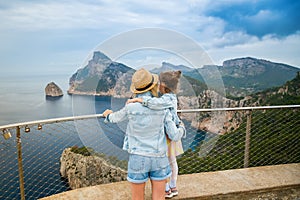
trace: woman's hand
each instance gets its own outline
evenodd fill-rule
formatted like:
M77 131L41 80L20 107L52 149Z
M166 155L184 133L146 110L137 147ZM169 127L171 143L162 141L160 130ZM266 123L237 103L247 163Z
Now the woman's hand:
M114 112L113 111L108 109L104 111L102 115L105 117L106 117L110 114Z
M138 102L141 103L143 102L143 99L139 98L134 98L132 99L128 99L126 103L126 104Z

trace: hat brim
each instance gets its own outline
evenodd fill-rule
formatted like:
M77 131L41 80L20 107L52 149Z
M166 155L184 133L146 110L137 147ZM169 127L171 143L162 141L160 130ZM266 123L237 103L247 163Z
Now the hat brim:
M158 84L159 77L157 76L159 75L153 74L152 73L153 78L153 82L151 86L144 90L136 90L136 89L133 84L133 82L130 87L131 92L135 93L136 94L143 93L151 90L154 86Z

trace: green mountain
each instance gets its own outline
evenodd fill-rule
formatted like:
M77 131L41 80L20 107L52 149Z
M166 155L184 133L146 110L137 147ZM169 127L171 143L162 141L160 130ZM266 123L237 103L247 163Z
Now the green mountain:
M178 94L178 95L183 96L189 96L191 95L191 91L187 91L186 88L191 88L193 91L195 96L199 96L202 92L208 89L206 84L205 84L197 79L193 78L192 78L189 76L187 76L183 75L183 80L181 79L180 83L180 87L183 88Z
M287 81L288 81L295 77L300 70L299 68L284 64L280 63L275 63L270 61L248 57L246 58L240 58L229 60L224 61L222 66L206 66L190 71L184 72L185 75L197 79L202 82L204 82L202 75L209 76L210 67L217 67L222 77L223 82L226 90L227 95L236 96L236 97L249 95L270 88L282 85Z
M274 87L255 94L252 94L249 99L249 96L246 104L249 105L261 105L259 106L268 105L273 105L271 106L278 105L300 105L300 72L298 72L295 78L289 81L288 81L283 85L279 87Z
M300 69L295 67L284 64L271 62L269 61L247 57L248 58L242 58L224 61L223 66L219 66L220 71L225 85L228 92L226 92L236 94L238 93L233 91L239 91L245 94L249 94L264 90L270 88L283 85L286 81L290 80L295 77L297 73Z
M217 70L219 72L225 87L226 93L229 95L237 97L249 95L266 89L283 85L287 81L292 80L300 69L292 66L280 63L275 63L270 61L248 57L245 58L240 58L228 60L224 61L222 66L212 65L206 65L201 68L193 69L181 65L177 65L179 66L164 63L160 69L155 69L154 72L159 72L167 70L176 70L180 69L184 75L200 81L200 82L205 83L205 79L203 77L207 79L215 79L216 74L213 72ZM218 85L211 87L219 87Z
M162 62L162 63L161 67L152 69L151 72L157 74L161 73L160 72L172 70L177 71L179 70L183 72L189 72L193 71L193 69L189 67L182 65L174 65L170 63L166 62Z

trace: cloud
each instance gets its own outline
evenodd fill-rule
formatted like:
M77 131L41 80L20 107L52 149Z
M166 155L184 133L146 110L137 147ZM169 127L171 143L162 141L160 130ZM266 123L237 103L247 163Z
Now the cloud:
M276 0L272 1L264 0L257 1L247 0L231 0L215 1L207 0L169 1L152 0L154 1L138 0L112 1L107 0L95 1L91 0L87 1L71 1L67 0L57 1L35 1L24 1L2 2L0 5L0 30L18 30L27 31L50 30L86 29L93 30L105 30L110 32L114 32L128 30L133 28L150 27L158 27L174 29L186 33L194 33L193 30L197 31L203 36L211 35L218 36L224 33L236 31L262 38L264 35L273 34L279 36L286 36L294 33L300 29L300 24L297 22L300 17L298 10L300 9L300 2L291 0Z
M240 57L249 57L247 56L258 58L269 60L275 62L288 64L296 67L300 68L300 57L298 56L299 52L300 42L300 32L295 33L284 38L278 38L271 35L267 35L260 39L253 39L252 42L231 46L229 46L222 48L212 48L206 52L212 57L212 58L216 64L221 65L224 60L229 59Z
M278 0L270 1L266 0L254 1L246 1L246 0L235 1L217 1L206 7L207 9L200 13L209 16L211 16L222 19L226 24L225 31L242 31L250 35L260 37L271 34L278 36L286 36L294 33L300 30L300 24L297 22L300 17L299 11L300 7L300 2L292 0Z
M1 29L17 29L31 31L39 30L56 29L111 29L115 26L127 27L131 28L145 26L157 26L170 24L169 26L176 25L177 21L173 19L182 14L186 13L184 7L173 3L173 1L164 1L162 2L157 0L149 2L147 1L109 1L99 1L97 4L92 2L85 3L78 1L58 1L38 2L21 2L7 6L3 6L0 10L0 17L2 20L1 25L2 23Z
M97 6L89 4L84 4L79 2L75 2L71 4L67 2L55 2L41 3L21 3L16 6L9 9L1 10L0 15L2 19L2 28L12 29L16 29L28 31L47 30L59 29L82 28L91 28L99 26L106 16L109 11L100 5Z
M207 0L167 1L155 0L151 1L141 0L126 0L122 1L100 0L47 0L43 1L33 0L0 1L0 51L1 57L5 57L5 61L0 61L1 65L17 65L18 60L26 60L31 65L31 60L38 59L48 62L49 57L57 63L68 63L75 59L78 63L78 57L85 57L98 43L123 32L138 28L151 27L163 28L176 31L190 37L206 49L217 62L229 58L251 55L293 64L300 63L298 58L299 50L299 40L300 23L297 22L300 17L298 13L300 1L284 0L276 0L272 1L266 0L225 0L219 1ZM25 54L19 59L10 58L14 54Z

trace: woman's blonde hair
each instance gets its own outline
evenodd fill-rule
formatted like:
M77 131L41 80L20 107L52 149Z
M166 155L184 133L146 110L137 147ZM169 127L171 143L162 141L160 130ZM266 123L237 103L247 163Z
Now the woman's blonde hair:
M155 84L155 85L150 91L154 97L158 97L158 84Z
M158 97L158 84L155 84L154 86L150 91L154 97ZM133 93L132 97L130 98L135 98L138 93Z

